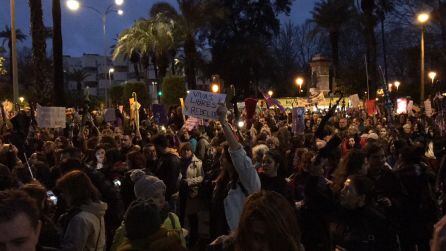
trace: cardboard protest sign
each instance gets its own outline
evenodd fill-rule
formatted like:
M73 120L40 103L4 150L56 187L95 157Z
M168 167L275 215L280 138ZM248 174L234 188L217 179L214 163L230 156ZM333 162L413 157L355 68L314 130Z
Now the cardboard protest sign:
M37 104L36 115L35 115L37 123L40 128L65 128L66 126L66 118L65 107L47 107L41 106Z
M397 114L401 114L405 113L404 114L408 112L407 105L408 107L407 99L405 98L400 98L398 99L397 100Z
M226 94L220 94L202 91L196 90L190 90L185 100L185 115L192 116L198 118L206 119L210 119L214 120L218 118L216 112L219 104L224 104L225 102Z
M369 116L373 116L377 114L376 100L367 100L365 103L365 109L367 113Z
M105 108L104 115L104 121L107 122L115 122L116 120L116 113L114 108L107 108L106 110Z
M353 108L359 108L360 104L360 100L358 94L354 94L354 95L349 96L349 99Z
M152 110L154 119L158 125L159 124L166 125L168 122L167 114L166 110L164 106L160 104L152 104Z
M196 118L192 117L189 117L186 121L184 125L185 128L189 131L190 131L199 126L201 119Z
M433 113L432 106L431 107L431 102L428 98L428 100L425 100L424 103L425 112L427 117L432 117Z
M298 134L302 134L304 133L305 125L304 117L305 115L305 108L303 107L294 107L292 111L293 133Z

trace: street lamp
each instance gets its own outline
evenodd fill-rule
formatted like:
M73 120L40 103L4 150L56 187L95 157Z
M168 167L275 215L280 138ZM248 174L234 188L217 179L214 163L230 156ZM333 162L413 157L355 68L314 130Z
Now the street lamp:
M299 94L301 91L301 89L304 82L304 79L300 77L297 77L295 81L299 88Z
M432 71L428 73L429 78L432 80L432 84L434 84L434 81L437 75L437 73Z
M80 7L80 2L76 0L70 0L66 1L66 4L68 8L69 9L73 11L77 11Z
M270 90L269 89L268 94L271 98L272 97L274 93L272 92L274 91Z
M19 97L20 104L21 103L23 103L25 99L24 97Z
M417 19L419 23L420 23L422 27L421 32L421 73L420 92L420 101L421 103L424 99L424 95L425 89L424 91L425 77L425 43L424 39L425 27L426 24L430 18L429 14L424 12L425 13L422 13L418 14Z
M109 82L108 82L109 84L107 88L106 87L105 97L106 101L106 105L109 106L108 90L111 86L112 85L111 78L111 74L115 72L115 69L114 68L110 68L108 71Z
M212 83L211 90L213 93L218 93L220 89L219 85L215 83L213 85Z
M121 9L116 9L115 6L120 6L124 4L124 0L114 0L115 4L111 4L103 11L101 11L94 7L90 6L83 6L86 8L91 10L100 16L102 21L103 38L104 48L104 60L103 71L100 72L106 74L106 69L108 68L107 53L107 35L106 30L107 16L112 13L116 13L121 16L124 14L123 10ZM74 11L76 11L80 9L81 5L79 1L77 0L66 0L66 4L69 10ZM109 90L106 90L106 94L107 92ZM106 99L107 101L107 96Z
M393 85L394 84L390 83L389 82L388 87L389 92L392 92L392 89Z
M398 92L398 89L401 83L399 81L395 81L394 84Z

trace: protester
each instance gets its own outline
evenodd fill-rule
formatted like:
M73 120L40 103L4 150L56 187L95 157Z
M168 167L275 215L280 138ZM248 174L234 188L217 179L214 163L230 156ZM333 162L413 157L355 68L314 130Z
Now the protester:
M107 209L107 205L99 199L99 193L85 173L76 170L68 173L61 177L57 182L56 187L62 194L62 198L66 203L68 207L68 211L59 219L63 233L60 250L104 250L106 245L104 216Z

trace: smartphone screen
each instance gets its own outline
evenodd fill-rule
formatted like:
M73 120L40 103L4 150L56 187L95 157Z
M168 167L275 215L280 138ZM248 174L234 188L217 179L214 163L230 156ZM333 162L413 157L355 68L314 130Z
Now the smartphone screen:
M57 205L58 199L56 195L55 197L55 194L50 190L51 191L47 191L47 195L48 199L52 202L53 205Z

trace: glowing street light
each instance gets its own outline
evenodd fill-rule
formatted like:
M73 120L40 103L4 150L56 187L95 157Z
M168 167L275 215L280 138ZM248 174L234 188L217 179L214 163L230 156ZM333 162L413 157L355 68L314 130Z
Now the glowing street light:
M272 92L274 91L270 90L269 89L268 94L271 98L272 97L274 93Z
M423 24L427 22L430 18L430 15L428 13L424 12L419 14L418 13L417 19L419 23Z
M117 10L117 14L121 16L125 13L124 12L122 9L118 9L120 10Z
M218 93L220 89L219 85L214 83L213 85L212 83L211 90L213 93Z
M389 92L393 91L392 90L393 85L394 84L390 83L389 82L388 87Z
M304 79L300 77L297 77L295 81L299 88L299 94L301 91L301 89L304 82Z
M124 2L124 0L115 0L115 4L119 6L121 6Z
M434 84L434 81L437 75L437 73L432 71L428 73L429 78L432 80L432 84Z
M70 0L66 1L67 8L73 11L77 11L80 7L80 2L76 0Z
M25 98L23 97L19 97L19 100L22 104L24 102Z
M394 84L398 92L398 89L401 83L399 81L395 81Z

